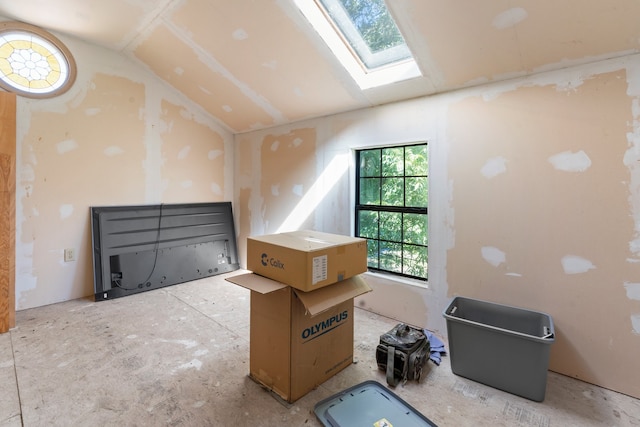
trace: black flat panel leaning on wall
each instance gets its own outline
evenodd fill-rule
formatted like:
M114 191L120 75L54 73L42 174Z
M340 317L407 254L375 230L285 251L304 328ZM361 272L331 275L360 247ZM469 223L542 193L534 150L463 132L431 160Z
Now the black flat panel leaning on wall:
M172 204L129 206L91 207L91 218L94 274L94 292L96 301L111 299L237 270L239 267L231 202L215 202L217 203Z

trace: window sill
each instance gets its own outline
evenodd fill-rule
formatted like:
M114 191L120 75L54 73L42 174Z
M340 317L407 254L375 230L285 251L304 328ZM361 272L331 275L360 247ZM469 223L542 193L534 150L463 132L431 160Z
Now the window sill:
M424 289L429 289L428 281L424 281L420 280L403 277L396 276L391 274L387 274L379 272L367 271L364 275L375 277L376 279L380 279L412 286L418 287Z

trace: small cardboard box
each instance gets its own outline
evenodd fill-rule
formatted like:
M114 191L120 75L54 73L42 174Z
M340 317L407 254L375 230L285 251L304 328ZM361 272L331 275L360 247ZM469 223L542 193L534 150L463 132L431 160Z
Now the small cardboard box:
M304 292L256 274L249 273L226 278L231 282L251 290L250 317L250 377L274 392L283 399L292 403L352 363L354 326L353 315L353 298L372 290L359 275L348 279L335 286L329 286L310 292Z
M247 269L264 276L307 292L341 281L367 271L367 248L366 239L313 231L304 230L277 234L248 237L247 242Z

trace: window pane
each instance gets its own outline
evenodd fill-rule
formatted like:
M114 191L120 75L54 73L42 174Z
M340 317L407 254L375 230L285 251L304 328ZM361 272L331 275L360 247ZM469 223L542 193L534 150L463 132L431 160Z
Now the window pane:
M360 185L356 210L357 236L367 238L367 251L368 267L405 276L427 279L428 249L429 242L427 205L428 201L428 160L427 143L418 145L396 146L379 149L362 150L357 153L358 165L356 177ZM362 174L376 175L363 177Z
M402 265L401 261L402 251L402 243L396 243L384 242L380 241L380 268L393 272L402 273Z
M382 180L382 197L381 204L387 206L404 206L404 180L401 178L386 178Z
M428 217L424 214L404 214L403 229L404 242L421 245L428 245Z
M380 178L360 178L360 188L359 201L361 205L380 205Z
M367 242L367 263L368 267L379 268L378 259L378 241L369 239Z
M359 225L358 236L361 237L374 239L378 239L378 213L374 211L359 211Z
M426 177L422 177L418 178L406 178L406 206L413 207L426 207L428 204L428 181Z
M359 165L361 177L380 177L380 158L381 150L366 150L360 152L360 165Z
M405 44L403 38L393 20L388 12L383 0L358 1L356 0L340 0L340 3L344 6L345 10L372 52L377 52L392 47Z
M405 244L403 247L403 273L414 276L427 278L427 274L428 256L426 247L410 245Z
M387 177L392 176L404 176L404 149L401 147L395 147L393 148L387 148L382 151L382 175Z
M406 175L409 176L428 175L428 151L426 145L415 146L407 147L405 153L405 165Z
M393 212L380 212L380 239L398 242L402 242L402 214Z

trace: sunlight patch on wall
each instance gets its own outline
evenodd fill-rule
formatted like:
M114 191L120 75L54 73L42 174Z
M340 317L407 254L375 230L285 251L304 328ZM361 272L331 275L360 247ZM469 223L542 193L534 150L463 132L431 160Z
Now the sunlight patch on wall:
M278 233L294 230L298 229L304 222L318 207L325 197L333 188L343 175L347 173L349 169L349 163L350 153L346 153L335 156L296 206L291 213L277 230Z

